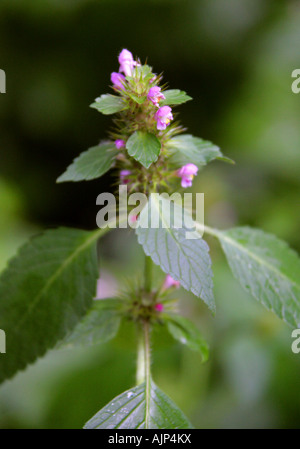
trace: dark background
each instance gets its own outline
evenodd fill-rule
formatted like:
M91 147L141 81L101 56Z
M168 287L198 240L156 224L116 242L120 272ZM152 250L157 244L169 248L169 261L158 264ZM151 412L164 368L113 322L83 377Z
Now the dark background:
M195 99L179 108L181 120L191 133L215 142L225 154L236 161L236 167L216 161L199 174L195 183L195 191L204 192L206 223L220 228L248 224L275 234L300 251L299 223L300 163L300 96L291 92L292 70L299 68L300 6L299 1L245 0L134 0L128 1L102 0L0 0L0 68L6 71L7 93L0 96L0 269L28 236L41 229L62 225L91 229L95 227L96 196L103 191L113 191L114 173L89 183L55 184L55 180L77 155L106 136L112 120L88 107L94 98L109 91L110 73L118 70L117 55L125 47L144 62L146 58L156 73L162 72L170 87L184 90ZM197 427L299 427L300 415L300 356L291 353L291 330L244 293L234 281L215 242L210 241L215 273L215 293L218 310L216 318L212 318L205 308L187 294L183 313L195 319L210 343L212 354L210 362L202 366L197 355L179 347L165 337L162 349L154 344L154 371L157 382L183 409ZM126 338L133 330L124 328L119 339L107 346L88 350L52 353L12 381L5 384L0 391L0 426L5 427L81 427L86 420L115 395L132 385L134 378L134 339ZM105 285L109 294L118 282L129 274L139 275L141 253L131 234L113 233L104 241L102 254Z

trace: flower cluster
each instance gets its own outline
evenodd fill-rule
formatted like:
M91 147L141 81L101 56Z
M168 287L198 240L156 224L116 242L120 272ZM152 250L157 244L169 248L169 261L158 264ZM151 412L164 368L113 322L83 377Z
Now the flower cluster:
M126 87L126 76L131 78L134 74L134 68L142 65L134 60L131 52L124 48L119 55L118 60L120 65L119 72L112 72L111 77L111 82L113 83L113 87L117 90L124 90ZM162 92L160 87L156 85L156 86L151 87L147 93L147 99L154 105L158 108L157 112L155 114L155 118L157 122L157 130L165 130L170 123L173 119L172 110L169 106L165 106L159 107L159 101L167 99ZM150 85L156 80L156 76L153 76L150 80ZM122 74L123 72L125 76Z
M175 169L171 169L168 164L168 153L166 149L169 141L174 136L182 131L182 127L172 123L174 119L172 109L168 103L167 91L162 91L162 88L158 85L162 77L153 73L151 67L141 64L139 60L134 60L132 53L128 49L123 49L118 56L119 71L111 73L112 86L115 91L123 100L126 105L117 122L116 132L111 134L116 147L121 152L117 159L121 162L120 173L120 181L138 189L141 184L145 185L153 184L156 188L160 185L166 186L173 177L181 178L181 186L185 188L190 187L194 176L197 175L198 169L195 164L189 163ZM128 139L137 131L139 131L154 135L157 139L161 147L157 162L146 170L134 160L128 158L126 151Z

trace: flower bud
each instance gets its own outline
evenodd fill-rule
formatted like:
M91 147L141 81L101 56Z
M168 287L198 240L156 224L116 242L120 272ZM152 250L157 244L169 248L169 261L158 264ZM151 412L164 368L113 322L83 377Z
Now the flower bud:
M121 139L117 139L115 142L115 145L117 149L120 149L125 147L125 141Z
M172 287L179 288L180 286L180 282L175 280L170 276L172 275L167 274L167 275L164 282L163 287L164 289L168 289Z
M138 64L134 60L131 52L126 49L123 49L119 55L118 59L120 66L119 71L124 73L127 76L131 76L134 66Z
M159 108L155 114L155 118L157 121L157 129L160 130L165 130L168 125L169 125L171 120L173 120L172 109L168 106L161 106L163 107Z
M116 72L112 72L111 75L111 82L113 83L113 87L116 89L122 89L124 90L125 88L123 82L124 84L125 78L123 74Z
M157 86L153 86L155 87L151 87L148 93L147 98L150 101L157 107L159 107L159 102L161 99L165 99L165 96L160 92L161 90L161 88Z
M198 169L198 167L194 164L192 162L181 167L177 172L177 176L181 177L181 186L185 188L193 186L192 185L192 181L195 175L197 175Z

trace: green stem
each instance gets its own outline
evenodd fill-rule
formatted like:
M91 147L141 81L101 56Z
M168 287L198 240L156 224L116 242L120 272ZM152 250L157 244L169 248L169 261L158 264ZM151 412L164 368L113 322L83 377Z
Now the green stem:
M147 293L151 292L152 286L152 271L153 263L151 257L147 256L145 256L145 261L144 280L144 288Z
M151 362L150 357L150 325L148 321L144 321L139 328L138 348L137 361L137 366L136 381L137 385L138 385L144 382L149 382L150 376L150 366Z
M145 341L144 334L142 325L139 324L138 331L138 340L137 361L136 381L137 385L138 385L144 382L146 377L145 370Z
M150 357L150 323L145 321L144 326L144 333L145 361L145 374L146 378L145 395L146 404L145 411L145 427L146 429L150 428L149 424L150 414L150 408L151 386L151 375L150 366L151 362Z

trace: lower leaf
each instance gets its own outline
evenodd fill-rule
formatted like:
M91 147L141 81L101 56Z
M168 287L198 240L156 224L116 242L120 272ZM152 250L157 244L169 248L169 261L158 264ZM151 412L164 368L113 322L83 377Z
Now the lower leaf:
M129 390L116 397L85 424L84 429L188 429L193 428L191 424L178 407L156 386L154 382L150 379L149 383L144 383Z
M97 239L106 231L100 230L93 232L64 228L54 229L34 238L22 247L17 255L10 262L0 279L0 328L6 332L7 342L6 354L1 358L0 367L0 382L11 377L17 372L33 362L51 348L73 328L87 311L90 306L95 295L97 279L99 275L96 246Z
M123 301L116 299L104 299L102 300L94 300L92 306L88 312L76 326L57 346L57 348L72 348L78 346L89 346L106 342L115 337L119 328L121 320L120 307Z
M207 361L209 356L209 348L207 343L202 336L198 329L194 324L194 323L182 316L173 314L171 315L166 315L167 325L168 330L171 335L177 340L181 343L188 346L189 348L198 352L201 354L203 362Z

